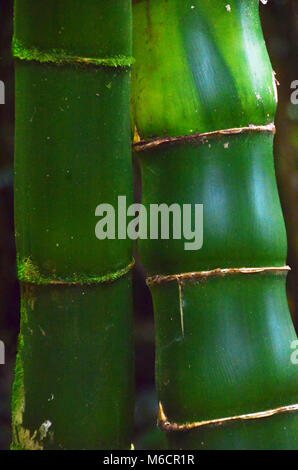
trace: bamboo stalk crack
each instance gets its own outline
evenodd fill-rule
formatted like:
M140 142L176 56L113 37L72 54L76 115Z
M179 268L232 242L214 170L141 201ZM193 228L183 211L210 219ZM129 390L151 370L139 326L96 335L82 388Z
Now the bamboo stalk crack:
M165 144L186 143L203 143L208 142L208 139L213 139L218 138L222 136L243 134L245 133L258 132L275 133L276 129L274 123L271 123L266 125L250 125L245 127L233 128L211 131L212 132L190 134L181 136L173 137L165 137L156 139L149 141L138 141L134 143L134 149L138 152L155 148Z
M216 419L202 421L190 423L180 424L169 421L164 411L163 407L161 403L159 403L159 426L162 430L170 432L173 431L187 431L198 428L205 427L203 426L221 425L228 422L239 421L244 421L251 420L268 418L277 414L293 412L298 411L298 404L294 404L264 411L251 413Z
M192 272L170 275L158 275L152 276L147 278L147 284L150 286L155 284L159 284L177 281L180 285L183 281L187 281L207 278L217 276L221 276L239 274L260 274L264 273L271 272L281 273L290 271L292 269L288 266L278 266L274 267L254 267L232 268L224 268L226 269L219 268L212 270L206 271Z

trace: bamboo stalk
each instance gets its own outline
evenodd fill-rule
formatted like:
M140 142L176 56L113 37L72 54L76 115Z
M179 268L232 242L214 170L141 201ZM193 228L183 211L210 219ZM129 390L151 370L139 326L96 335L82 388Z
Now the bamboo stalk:
M95 235L95 209L101 202L116 206L118 195L127 195L128 203L133 200L130 133L131 6L129 0L91 0L67 2L63 0L15 0L14 54L16 59L16 136L15 189L16 235L19 263L19 276L22 286L22 320L13 397L13 449L129 449L131 441L133 406L132 299L131 284L132 248L130 240L98 240Z
M277 98L275 78L264 43L258 10L259 0L184 0L135 0L134 5L134 88L133 107L137 139L135 148L142 170L143 204L204 204L204 241L201 250L187 252L184 247L186 240L139 240L139 249L153 297L156 323L156 375L160 406L160 426L167 434L170 447L176 449L290 449L298 447L297 435L298 369L291 359L293 341L297 339L288 308L285 290L286 272L286 234L276 184L273 157L274 120Z

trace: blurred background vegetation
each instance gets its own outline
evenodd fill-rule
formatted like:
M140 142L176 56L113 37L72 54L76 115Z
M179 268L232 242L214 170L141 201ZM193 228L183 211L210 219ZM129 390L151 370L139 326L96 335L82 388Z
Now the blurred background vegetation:
M277 131L275 146L275 163L280 196L286 223L288 236L288 264L293 268L288 277L288 293L291 312L297 329L298 326L298 213L297 209L298 195L298 104L291 103L291 83L298 79L298 0L270 0L267 5L260 5L266 42L279 85L279 103L276 121ZM11 55L11 46L13 14L13 0L0 0L0 78L5 84L6 104L0 106L0 282L0 339L6 344L6 365L0 365L0 450L9 448L10 438L10 390L12 381L19 323L19 288L16 276L15 249L13 231L13 162L14 86L13 63ZM154 389L154 321L150 293L146 286L142 269L138 261L134 272L135 284L134 300L135 308L136 374L137 392L135 430L135 448L156 449L165 447L163 435L156 429L157 401Z

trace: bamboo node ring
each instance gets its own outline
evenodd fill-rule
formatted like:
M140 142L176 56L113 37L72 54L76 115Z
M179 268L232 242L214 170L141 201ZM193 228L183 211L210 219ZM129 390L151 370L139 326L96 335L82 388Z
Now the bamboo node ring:
M221 425L225 423L237 421L243 421L267 418L278 414L291 412L298 411L298 404L294 404L264 411L245 414L222 418L207 420L196 422L181 424L169 421L164 411L163 406L161 402L159 402L159 415L158 424L160 428L164 431L170 432L179 431L190 431L190 430L206 426L210 426Z
M175 281L179 282L203 279L216 276L221 276L237 274L261 274L269 272L284 273L289 271L292 269L288 266L277 266L275 267L253 267L231 268L224 268L226 269L219 268L212 270L195 272L191 272L179 274L167 275L156 275L147 277L147 283L149 286L159 284L171 282Z
M138 152L158 147L162 145L168 144L181 143L203 143L213 138L218 138L221 136L234 135L247 133L254 132L262 132L271 133L275 134L276 130L274 123L270 123L265 125L257 125L251 124L245 127L233 128L218 130L202 133L197 133L185 135L174 137L169 136L155 139L147 141L136 139L134 146L134 150Z

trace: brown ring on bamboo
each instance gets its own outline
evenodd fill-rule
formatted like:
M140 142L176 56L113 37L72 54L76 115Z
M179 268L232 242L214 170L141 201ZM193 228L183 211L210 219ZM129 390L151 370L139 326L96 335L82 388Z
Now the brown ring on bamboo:
M266 125L254 125L252 124L246 127L234 128L219 130L203 133L198 133L186 135L175 137L167 137L159 138L149 141L140 141L134 143L134 150L138 152L144 150L148 150L165 144L194 142L201 143L205 143L208 139L217 138L223 135L234 135L252 132L261 132L276 133L275 124L271 123Z
M206 426L221 425L228 422L239 421L245 421L250 420L267 418L277 414L298 411L298 404L295 404L281 407L264 411L251 413L247 414L238 415L230 417L221 418L190 423L180 424L168 421L168 419L164 411L161 402L159 404L159 417L158 424L160 428L164 431L170 432L177 431L187 431L198 428Z
M227 268L223 269L219 268L212 270L207 271L191 272L179 274L169 275L158 275L152 276L147 278L147 284L151 285L171 282L175 281L180 282L199 279L204 279L209 277L230 275L237 274L253 274L271 272L287 272L292 269L288 266L280 266L278 267L254 267L232 268Z

